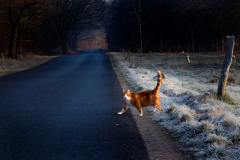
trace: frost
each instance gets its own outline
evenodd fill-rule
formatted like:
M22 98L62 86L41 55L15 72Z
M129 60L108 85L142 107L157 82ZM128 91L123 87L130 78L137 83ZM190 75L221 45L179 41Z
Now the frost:
M178 70L173 68L164 68L158 63L162 61L161 57L152 57L154 58L145 57L140 60L140 65L137 69L129 68L129 65L120 54L112 53L113 57L117 60L118 69L123 73L124 77L135 90L151 90L155 88L157 79L156 78L157 71L151 67L152 63L165 74L165 78L162 82L159 93L162 109L159 114L153 113L152 119L158 121L170 131L175 136L179 137L179 141L183 150L192 152L195 156L196 159L207 159L211 160L220 159L240 159L240 86L237 84L228 84L227 89L227 93L234 101L234 103L230 103L222 100L217 99L211 96L211 92L217 90L217 83L199 83L199 74L194 74L194 72L184 72L184 83L181 82ZM153 108L147 109L152 112ZM134 55L130 58L134 59ZM204 93L208 93L209 91L210 95Z

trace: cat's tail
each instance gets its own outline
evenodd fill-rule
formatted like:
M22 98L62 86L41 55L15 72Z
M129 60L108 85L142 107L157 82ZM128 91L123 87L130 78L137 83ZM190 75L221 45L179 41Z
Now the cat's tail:
M159 92L158 91L160 88L162 80L162 77L164 80L164 76L163 72L162 75L160 71L156 72L158 73L158 79L156 87L154 90L155 92Z

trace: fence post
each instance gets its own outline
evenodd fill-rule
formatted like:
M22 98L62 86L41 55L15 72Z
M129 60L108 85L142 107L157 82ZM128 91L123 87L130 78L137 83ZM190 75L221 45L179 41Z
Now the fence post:
M4 59L4 53L1 53L0 56L1 54L1 59Z
M221 75L219 79L218 90L217 95L220 96L224 96L225 94L226 86L228 78L229 72L230 67L232 62L232 58L234 47L234 38L235 40L234 36L227 36L226 39L226 53L223 63L222 68Z
M128 49L129 61L130 63L130 51Z

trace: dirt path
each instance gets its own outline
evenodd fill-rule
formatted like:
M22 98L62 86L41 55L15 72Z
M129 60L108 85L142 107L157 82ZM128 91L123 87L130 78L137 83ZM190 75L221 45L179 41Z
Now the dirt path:
M175 142L176 138L172 137L168 130L160 125L158 122L151 120L151 113L146 109L148 108L143 108L143 116L141 117L139 116L139 112L134 107L130 107L130 108L132 112L140 133L142 137L147 148L148 153L151 160L192 160L193 156L187 154L179 150L178 149ZM112 65L114 70L117 75L122 88L122 89L127 90L128 88L132 92L134 91L126 81L123 76L121 72L117 70L117 68Z

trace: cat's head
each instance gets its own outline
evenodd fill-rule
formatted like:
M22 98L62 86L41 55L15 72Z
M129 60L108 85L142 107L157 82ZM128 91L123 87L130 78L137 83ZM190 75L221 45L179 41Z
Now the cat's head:
M131 95L130 90L125 91L125 90L122 89L122 95L123 99L129 99Z

